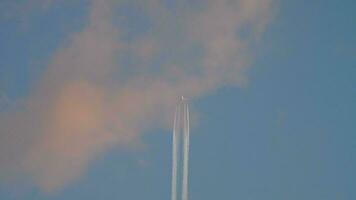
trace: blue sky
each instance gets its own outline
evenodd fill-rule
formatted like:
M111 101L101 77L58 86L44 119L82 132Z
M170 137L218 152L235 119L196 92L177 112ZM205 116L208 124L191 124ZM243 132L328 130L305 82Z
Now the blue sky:
M15 10L28 8L16 15L2 16L0 23L0 90L1 94L0 137L1 151L9 153L0 153L0 177L0 199L67 199L168 199L170 195L171 157L171 130L163 117L172 116L169 110L174 104L170 97L186 92L192 96L190 104L195 116L191 131L190 200L231 199L277 199L350 200L356 198L356 154L356 90L356 28L354 24L356 3L350 1L273 1L267 10L257 10L268 15L243 14L247 18L255 19L242 25L231 23L238 31L248 27L263 25L263 30L256 39L252 29L237 39L230 38L232 43L247 42L249 48L217 47L228 54L248 55L248 61L241 57L217 64L228 73L239 78L230 81L230 75L209 75L201 80L205 84L214 85L206 88L200 84L194 85L198 90L186 90L174 82L164 82L172 76L161 71L173 65L188 71L188 76L172 73L185 82L201 78L197 75L206 61L202 54L215 58L209 42L216 39L209 34L181 42L182 34L180 30L200 9L201 2L194 1L192 10L179 8L175 1L170 1L166 4L174 15L165 16L165 12L153 6L155 13L150 15L152 21L146 20L144 13L151 11L136 5L115 5L111 12L115 22L112 26L101 22L108 17L90 18L88 13L105 14L105 5L100 12L90 11L93 6L89 1L79 1L72 3L19 2ZM51 116L37 106L52 108L52 99L61 98L62 90L64 101L84 102L78 113L78 117L101 113L102 104L111 104L107 109L117 109L124 121L122 126L100 125L104 121L111 120L112 113L104 111L104 120L93 118L83 118L100 124L92 128L100 130L94 139L85 134L92 131L85 121L77 120L86 128L59 124L44 131L32 126L47 124L46 116ZM83 64L70 58L80 55L88 63L107 65L111 71L111 52L122 67L108 75L100 69L74 66ZM148 46L142 57L140 48L137 53L135 40L140 41L143 34L150 38L137 46L153 41L154 47ZM66 170L58 169L50 163L52 157L70 169L73 162L84 163L82 167ZM67 129L71 135L78 130L78 143L66 144L67 139L61 136ZM87 147L73 158L70 153L63 153L67 147L75 149L75 144ZM146 103L154 93L163 98L158 105ZM11 10L13 4L8 1L0 1L1 10ZM149 84L142 90L132 86L130 80L137 78L138 84ZM29 120L30 126L18 124L29 115L37 119ZM99 50L82 50L81 45L88 43L89 48L98 46ZM110 103L117 98L125 104L124 108ZM186 18L170 19L181 12L187 12ZM92 101L84 101L72 93L95 99ZM156 77L162 77L163 86L156 87ZM233 70L228 66L236 63L244 67ZM59 115L68 108L58 103ZM56 172L70 178L59 181ZM124 83L129 87L116 89L116 85ZM210 30L211 20L201 30ZM98 39L99 43L90 44L91 37ZM105 135L106 126L115 133ZM157 23L157 29L150 30L151 23ZM30 154L23 154L23 149L29 148ZM227 14L223 21L232 21ZM118 35L113 28L121 27ZM210 13L201 16L211 19ZM262 19L271 15L267 23ZM190 64L196 64L198 68L190 68ZM146 90L151 91L146 95L140 96ZM93 53L99 61L90 58ZM36 161L36 155L45 159ZM116 46L116 36L121 38ZM145 74L146 79L135 74ZM87 81L77 84L78 79ZM121 98L123 92L130 94ZM151 110L163 109L157 113ZM22 160L27 155L30 160ZM190 45L191 41L198 46Z

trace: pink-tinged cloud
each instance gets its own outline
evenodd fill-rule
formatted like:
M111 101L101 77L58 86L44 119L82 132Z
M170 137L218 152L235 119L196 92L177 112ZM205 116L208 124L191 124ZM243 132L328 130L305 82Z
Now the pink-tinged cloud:
M222 0L198 1L197 7L191 8L183 3L177 6L177 10L173 11L168 8L160 0L138 1L132 4L140 8L151 23L150 31L136 37L131 42L121 38L127 31L113 23L113 11L127 1L117 2L106 0L92 1L87 23L83 30L69 35L69 39L55 52L41 80L26 100L23 108L0 113L0 175L9 180L13 174L20 174L30 178L44 191L49 193L57 191L78 178L85 173L89 165L97 156L114 147L133 148L141 143L140 135L153 128L170 128L177 96L183 95L193 98L198 98L226 85L245 86L247 78L245 73L251 60L248 43L260 36L270 17L271 11L271 1L247 0ZM238 32L248 27L251 37L240 37ZM133 65L124 65L123 55L129 56ZM177 17L177 13L181 13L183 17ZM157 60L163 61L157 64Z

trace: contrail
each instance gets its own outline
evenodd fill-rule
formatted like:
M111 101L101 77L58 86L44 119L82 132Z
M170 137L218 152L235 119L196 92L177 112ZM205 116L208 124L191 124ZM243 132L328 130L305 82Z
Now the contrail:
M185 98L181 97L180 101L179 101L175 112L173 130L172 164L172 187L171 200L176 200L180 199L184 200L188 200L188 172L189 150L189 110L187 102ZM181 189L182 193L178 195L177 191Z
M177 116L179 111L177 106L175 113L173 128L173 148L172 153L173 151L172 170L172 183L171 200L176 200L177 198L177 158L177 136Z
M189 111L188 104L186 103L184 103L184 119L185 121L183 125L184 129L184 154L183 173L182 200L188 200L188 177L189 151Z

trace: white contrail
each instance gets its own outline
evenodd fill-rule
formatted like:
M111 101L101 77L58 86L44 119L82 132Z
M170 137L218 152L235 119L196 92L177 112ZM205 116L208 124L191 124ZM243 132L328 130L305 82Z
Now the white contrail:
M177 128L177 122L179 110L177 106L174 117L173 132L173 141L172 158L173 156L172 165L172 183L171 200L177 200L177 162L177 152L178 154L177 147L178 149L177 141L178 131L176 130Z
M186 100L182 97L177 106L175 113L173 129L173 133L172 164L172 189L171 200L188 200L188 172L189 150L189 109ZM182 193L180 194L176 193L180 189Z
M188 105L185 101L184 103L184 125L183 123L184 129L184 147L183 174L182 196L182 200L188 200L188 173L189 155L189 110Z

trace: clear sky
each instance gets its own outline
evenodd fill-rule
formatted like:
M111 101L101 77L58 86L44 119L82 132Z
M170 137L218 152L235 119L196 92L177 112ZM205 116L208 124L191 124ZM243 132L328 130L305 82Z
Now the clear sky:
M351 200L356 198L356 4L353 0L334 1L268 0L219 0L201 1L151 0L147 1L81 0L72 1L38 0L17 1L0 0L0 199L9 200L95 200L99 199L146 200L166 200L170 198L171 168L171 146L173 115L176 98L183 94L189 98L192 117L190 159L190 200Z

